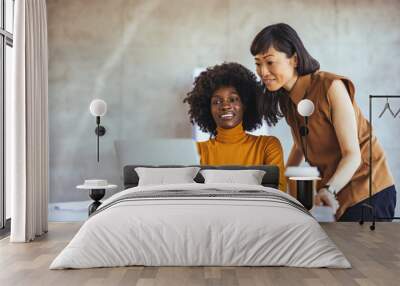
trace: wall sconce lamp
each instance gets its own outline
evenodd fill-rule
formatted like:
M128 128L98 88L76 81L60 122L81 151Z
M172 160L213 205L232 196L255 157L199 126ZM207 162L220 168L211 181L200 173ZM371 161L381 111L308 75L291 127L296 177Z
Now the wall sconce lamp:
M308 118L313 114L314 110L314 105L312 101L307 99L303 99L298 103L297 110L300 115L304 117L304 125L300 127L301 143L303 149L305 160L305 165L297 167L290 166L286 168L285 175L291 180L296 181L297 191L297 198L303 205L306 209L310 210L313 206L313 180L320 180L319 175L320 175L319 170L315 167L310 166L307 155L307 136L309 132L308 125Z
M96 122L97 126L95 129L95 133L97 136L97 162L99 162L99 136L103 136L106 132L106 129L102 126L100 124L100 117L104 116L106 114L107 110L107 105L105 101L100 99L94 99L90 104L90 105L89 109L91 114L96 117Z
M307 99L305 99L300 101L297 107L297 109L299 114L304 117L304 126L301 126L300 129L301 140L303 141L304 138L304 153L305 161L308 162L307 151L307 136L309 132L308 125L308 118L313 114L314 110L314 105L312 101Z

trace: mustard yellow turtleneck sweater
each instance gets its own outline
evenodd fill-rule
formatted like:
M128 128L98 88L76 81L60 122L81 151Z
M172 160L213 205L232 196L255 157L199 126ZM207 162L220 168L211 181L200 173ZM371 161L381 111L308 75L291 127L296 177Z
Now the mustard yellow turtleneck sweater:
M216 137L207 141L197 143L198 150L200 157L200 165L207 165L275 165L279 167L280 171L280 176L279 189L286 192L286 182L284 174L283 151L279 140L273 136L256 136L245 133L243 129L242 124L238 124L235 128L229 129L217 128L217 133Z

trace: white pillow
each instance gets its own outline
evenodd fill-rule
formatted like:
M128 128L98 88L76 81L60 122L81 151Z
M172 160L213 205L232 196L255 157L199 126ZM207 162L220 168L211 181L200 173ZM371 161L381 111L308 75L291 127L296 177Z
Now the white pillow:
M199 167L187 167L165 168L156 168L138 167L134 169L138 173L139 179L138 186L153 185L175 184L194 183L194 179L200 169Z
M205 170L201 170L200 172L204 178L206 183L231 183L244 184L257 185L261 185L264 176L266 172L262 170L223 170L207 169Z

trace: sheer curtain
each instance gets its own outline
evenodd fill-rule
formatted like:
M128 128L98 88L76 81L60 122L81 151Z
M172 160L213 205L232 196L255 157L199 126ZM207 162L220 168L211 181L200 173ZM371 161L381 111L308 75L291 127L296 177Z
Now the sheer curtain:
M6 115L7 137L6 147L7 153L6 162L8 170L7 177L11 191L11 231L10 242L26 242L30 241L46 232L48 228L48 119L48 63L47 40L47 13L45 0L21 0L15 2L14 62L13 85L13 91L10 98L6 99L10 101L10 108Z

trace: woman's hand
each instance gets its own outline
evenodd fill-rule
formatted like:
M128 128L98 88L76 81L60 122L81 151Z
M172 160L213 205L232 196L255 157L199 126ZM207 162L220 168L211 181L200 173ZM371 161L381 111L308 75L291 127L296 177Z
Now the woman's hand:
M333 214L336 214L336 212L339 207L339 203L336 199L334 195L325 188L321 188L317 193L315 197L315 205L319 205L328 206L332 208Z

